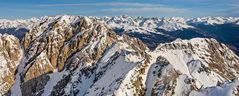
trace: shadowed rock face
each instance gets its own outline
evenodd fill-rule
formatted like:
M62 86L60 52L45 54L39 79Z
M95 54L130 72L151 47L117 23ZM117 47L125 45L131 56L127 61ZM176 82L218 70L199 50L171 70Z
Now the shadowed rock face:
M154 50L150 50L142 41L127 34L123 34L117 35L110 26L94 17L87 17L69 16L65 15L56 17L47 17L38 22L25 34L24 38L20 41L15 37L11 35L1 35L0 42L1 46L0 51L2 57L0 59L7 61L6 66L0 68L1 72L5 68L11 69L8 75L2 75L2 81L8 84L0 94L14 95L17 94L24 96L47 96L68 95L91 96L97 96L114 95L118 96L127 95L135 95L139 96L144 95L148 96L153 95L166 96L177 95L190 95L201 94L208 95L209 87L216 91L218 87L225 88L230 87L229 91L224 91L230 94L237 94L237 87L239 84L237 78L239 75L239 58L225 45L213 39L199 38L195 38L188 40L184 40L178 39L168 43L160 43Z
M27 28L7 28L3 29L0 29L0 33L2 34L6 34L13 35L16 37L21 40L24 36L25 33L29 31Z
M41 96L44 91L44 89L43 91L44 87L49 80L50 78L48 75L44 74L42 75L27 81L21 84L21 92L23 96L33 96L31 95L37 96Z

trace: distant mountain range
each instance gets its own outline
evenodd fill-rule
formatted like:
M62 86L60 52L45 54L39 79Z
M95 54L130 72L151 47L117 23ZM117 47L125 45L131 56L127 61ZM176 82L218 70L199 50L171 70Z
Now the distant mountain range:
M207 17L187 19L182 18L178 17L166 18L156 18L132 17L125 15L122 16L106 17L97 17L89 16L88 18L96 19L108 25L112 30L118 34L126 34L130 36L135 37L141 40L148 45L151 49L155 48L160 43L171 42L178 38L185 39L189 39L197 37L208 38L214 38L219 41L226 44L238 54L239 54L239 42L238 44L239 38L239 18L233 17ZM39 22L44 23L43 21L50 18L75 18L78 16L61 15L54 17L47 17L47 16L39 18L34 18L23 20L10 20L0 19L0 33L4 34L5 33L12 34L19 38L24 37L24 33L33 28L33 26L39 23Z
M61 95L72 96L104 96L108 95L123 96L169 96L173 95L178 96L239 96L239 83L238 79L239 75L239 18L231 17L207 17L188 19L175 17L169 18L155 18L133 17L124 15L111 17L77 16L59 15L60 16L50 17L33 18L25 20L10 20L0 19L0 95L21 96L57 96Z

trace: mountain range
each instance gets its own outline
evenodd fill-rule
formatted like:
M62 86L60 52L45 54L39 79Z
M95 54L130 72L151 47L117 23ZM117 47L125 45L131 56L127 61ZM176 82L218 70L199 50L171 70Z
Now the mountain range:
M60 15L59 16L49 17L34 18L23 20L12 20L0 19L0 76L0 95L15 96L103 96L107 95L122 96L173 96L239 96L239 83L238 79L239 73L239 18L233 17L207 17L187 19L177 17L167 18L158 18L132 17L127 15L110 17L78 16Z

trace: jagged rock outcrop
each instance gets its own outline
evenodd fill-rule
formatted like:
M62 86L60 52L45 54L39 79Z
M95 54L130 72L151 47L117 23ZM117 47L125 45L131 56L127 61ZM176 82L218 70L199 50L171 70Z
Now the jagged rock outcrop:
M15 37L11 35L5 34L0 34L0 95L2 95L6 93L10 88L14 82L15 72L17 68L17 67L20 62L22 56L22 52L20 44L20 41Z
M28 53L26 57L29 58L29 62L27 62L27 67L24 72L25 76L25 80L28 80L38 76L44 73L51 72L55 70L61 71L65 69L75 69L71 66L87 66L86 62L87 63L93 63L94 61L99 59L106 47L110 46L115 38L115 34L112 32L108 32L106 26L90 19L86 17L76 17L74 18L65 16L57 18L52 18L56 20L48 24L46 29L30 30L26 35L23 42L24 47L27 53ZM69 22L69 21L77 18L81 21L77 21L74 23ZM78 59L82 62L77 61ZM35 70L39 70L38 72ZM37 37L30 37L35 36Z

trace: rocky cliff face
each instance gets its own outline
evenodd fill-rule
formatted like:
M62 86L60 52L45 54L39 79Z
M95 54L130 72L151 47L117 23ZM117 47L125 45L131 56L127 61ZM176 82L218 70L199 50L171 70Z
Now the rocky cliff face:
M69 21L79 17L74 18L68 17L60 17L58 18L53 18L53 22L49 23L45 29L34 29L27 33L23 41L24 48L27 54L26 56L28 60L26 64L28 68L24 72L24 80L28 80L38 76L44 73L59 71L65 70L65 69L69 70L73 70L75 66L87 66L88 62L90 64L99 59L105 49L106 48L111 45L116 35L112 32L109 32L105 25L96 22L85 17L80 17L79 20L81 20L71 24ZM33 73L31 72L41 72L39 73Z
M0 95L8 92L8 91L14 82L15 72L19 64L23 54L22 53L22 49L20 45L20 41L15 37L11 35L3 34L5 35L0 34Z
M0 48L0 59L7 62L2 62L0 69L1 73L7 72L10 74L2 74L0 79L1 89L1 94L16 96L56 96L60 95L81 96L97 96L114 95L118 96L127 95L134 96L132 95L140 96L144 95L148 96L155 95L163 96L180 95L190 95L194 96L201 95L216 95L221 89L225 89L220 92L224 95L238 95L238 91L239 59L228 47L223 44L218 42L214 39L198 38L187 40L182 40L178 39L172 42L159 44L155 50L151 50L142 42L139 39L131 37L126 34L116 34L107 23L93 17L85 17L71 16L63 15L65 16L48 17L44 17L29 30L21 41L10 35L1 35L0 43L2 48Z

